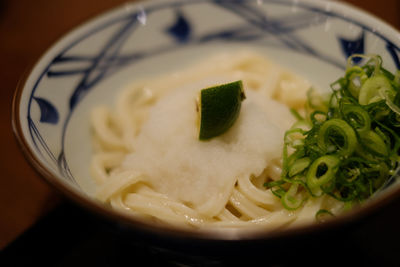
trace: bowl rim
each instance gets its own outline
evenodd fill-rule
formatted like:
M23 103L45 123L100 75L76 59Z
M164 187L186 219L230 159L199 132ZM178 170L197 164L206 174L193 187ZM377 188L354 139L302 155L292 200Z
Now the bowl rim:
M300 225L277 231L270 231L262 227L251 229L242 229L232 235L214 228L201 228L196 230L159 223L155 224L146 220L128 215L110 208L98 202L83 194L58 178L35 156L35 153L25 138L20 119L20 108L22 95L27 81L39 62L57 45L77 31L81 30L90 24L99 21L106 16L122 8L127 4L122 4L99 14L75 26L70 30L59 38L34 61L21 76L16 86L12 100L11 113L11 117L12 131L22 153L27 161L45 182L72 201L95 215L99 215L104 219L122 226L126 226L130 229L168 238L180 238L196 240L219 241L238 241L261 240L270 240L291 237L324 231L332 230L359 220L377 212L381 208L400 197L400 186L393 188L384 194L374 197L373 201L368 201L359 208L347 212L320 224L312 223ZM378 31L386 33L387 31L398 34L400 33L390 25L374 15L366 11L347 3L333 1L328 4L337 9L344 10L349 14L356 10L356 17L363 21L367 19L371 21L370 24L374 23L378 23L379 27ZM303 2L317 6L324 6L326 3L310 0L303 0ZM159 0L153 1L146 1L140 0L134 2L133 5L139 5L144 2L152 4L163 1ZM297 0L290 0L294 2Z

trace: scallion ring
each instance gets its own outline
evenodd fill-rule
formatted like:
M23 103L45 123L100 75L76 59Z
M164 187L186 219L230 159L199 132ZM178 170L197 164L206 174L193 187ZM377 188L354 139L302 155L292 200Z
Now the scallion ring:
M326 155L322 156L314 161L309 168L306 175L306 181L307 185L314 195L319 195L321 191L320 187L328 182L333 179L339 166L340 162L339 157L332 155Z
M355 133L352 127L345 121L341 119L332 119L325 122L321 127L318 134L318 146L323 150L329 153L332 152L336 152L344 157L353 153L356 147L357 143L357 138Z
M349 104L345 104L342 108L342 113L345 120L360 134L362 134L370 130L371 124L371 120L370 116L366 110L365 110L360 106L353 105Z
M376 156L378 156L383 157L388 156L389 152L385 143L381 136L379 135L375 132L371 130L362 135L360 138L360 142L364 149Z
M304 157L294 161L294 163L290 165L288 174L290 178L302 172L310 165L311 161L309 157Z
M385 76L381 75L377 75L368 79L363 85L360 90L358 98L359 103L362 105L367 105L371 103L379 101L383 99L379 92L381 90L385 90L392 91L393 89L390 82Z
M288 191L282 196L281 201L284 207L288 210L295 210L299 208L302 204L303 203L303 199L300 194L297 194L298 189L299 185L298 183L292 183Z
M369 78L368 77L364 70L359 66L354 66L352 67L346 71L346 76L345 76L349 82L348 85L348 89L350 93L353 97L358 98L360 90L365 81Z

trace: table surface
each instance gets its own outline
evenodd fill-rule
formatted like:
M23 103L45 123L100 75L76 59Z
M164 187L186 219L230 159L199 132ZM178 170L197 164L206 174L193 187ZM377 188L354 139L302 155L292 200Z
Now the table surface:
M24 236L29 235L29 231L40 231L30 229L40 229L40 223L48 218L47 214L53 214L59 209L66 209L74 214L73 209L62 196L42 180L25 160L13 136L10 122L12 97L18 81L24 72L58 39L67 32L88 19L106 10L126 2L122 0L59 0L55 1L49 0L0 0L0 31L1 35L0 50L1 55L0 68L0 80L2 84L1 94L0 117L3 127L0 133L1 147L3 151L0 162L2 173L0 180L0 250L10 246L18 247L22 243L27 242ZM377 1L373 0L346 0L354 5L366 10L390 24L400 30L400 1L396 0ZM376 219L375 225L379 227L382 220ZM400 207L400 203L393 203L392 208ZM397 238L400 234L400 230L396 231ZM31 239L36 237L31 235Z

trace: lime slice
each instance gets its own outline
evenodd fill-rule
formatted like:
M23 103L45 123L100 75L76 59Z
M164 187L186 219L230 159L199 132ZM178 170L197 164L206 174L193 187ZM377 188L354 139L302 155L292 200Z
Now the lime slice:
M235 81L235 82L219 85L201 90L199 100L198 110L199 112L199 140L206 140L219 135L227 131L234 123L237 119L239 115L241 107L241 103L245 98L242 81Z

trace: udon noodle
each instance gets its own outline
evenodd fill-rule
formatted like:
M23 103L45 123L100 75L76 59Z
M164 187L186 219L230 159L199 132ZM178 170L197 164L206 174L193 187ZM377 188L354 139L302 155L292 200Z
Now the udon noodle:
M182 71L130 84L119 96L114 109L103 106L93 109L91 120L93 130L94 152L91 167L91 173L97 187L95 197L102 202L107 203L114 208L133 215L151 218L165 223L194 226L241 227L258 225L271 228L284 227L314 220L316 212L321 209L335 210L341 208L339 203L328 197L310 199L300 208L294 211L287 211L276 196L263 186L265 182L280 179L283 133L295 122L289 108L301 109L306 101L306 92L311 85L305 80L256 53L242 52L218 55ZM225 133L208 141L199 141L196 135L196 98L199 90L208 86L242 79L246 96L237 122Z

